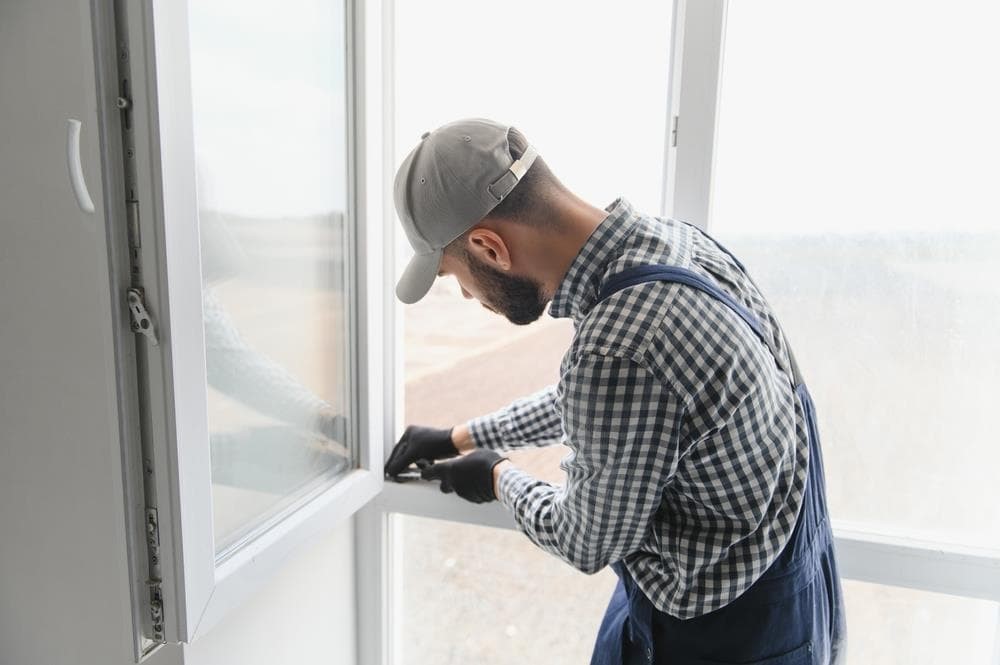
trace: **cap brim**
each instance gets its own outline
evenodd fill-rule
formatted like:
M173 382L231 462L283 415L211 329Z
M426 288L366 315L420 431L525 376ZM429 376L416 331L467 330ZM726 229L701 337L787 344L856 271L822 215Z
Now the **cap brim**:
M410 260L397 283L395 291L397 298L405 304L413 304L423 298L430 289L439 271L443 250L439 249L425 254L415 254Z

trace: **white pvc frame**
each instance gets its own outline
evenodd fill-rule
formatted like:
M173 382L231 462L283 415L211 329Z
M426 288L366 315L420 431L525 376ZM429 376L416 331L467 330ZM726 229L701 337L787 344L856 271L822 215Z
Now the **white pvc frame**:
M665 141L663 198L661 213L706 228L708 223L716 131L726 5L725 0L708 0L697 2L674 0L668 104L667 132Z
M664 193L661 213L707 228L709 223L727 0L674 0L674 19L664 163ZM397 628L392 622L398 600L393 595L394 551L389 517L392 512L507 529L517 528L509 512L498 503L475 505L442 494L432 485L386 483L379 496L359 513L356 522L356 544L358 555L358 665L395 665L392 649ZM1000 602L1000 552L931 542L873 532L865 527L834 520L834 531L841 573L844 578ZM385 126L386 157L383 185L391 192L392 129L393 119L392 91L394 86L392 66L393 0L374 0L381 14L383 117L368 120ZM384 431L395 435L401 431L403 380L399 307L393 298L391 320L396 341L393 348L392 402L385 411L393 416ZM385 280L392 282L394 261L387 257ZM994 662L1000 665L1000 623ZM392 219L391 201L386 200L385 217ZM387 452L394 439L386 438Z
M271 577L291 552L356 512L381 490L387 402L384 359L390 355L385 334L389 287L385 281L383 249L388 243L382 218L382 126L364 124L369 112L382 114L378 95L367 110L363 24L360 3L345 0L348 78L348 126L352 131L348 215L353 241L353 321L351 354L355 359L355 440L359 441L359 467L297 502L254 532L252 539L218 564L212 528L212 507L201 291L200 250L197 229L184 220L197 219L187 8L186 1L129 4L128 29L132 63L133 119L136 134L137 192L139 202L146 303L154 319L160 346L145 345L149 398L147 407L160 531L165 641L188 643L206 631Z

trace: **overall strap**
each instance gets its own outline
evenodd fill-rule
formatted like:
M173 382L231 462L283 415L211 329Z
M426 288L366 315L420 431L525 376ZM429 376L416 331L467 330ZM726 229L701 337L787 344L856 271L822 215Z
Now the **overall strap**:
M719 242L714 236L709 234L706 230L692 223L681 220L679 220L709 240L721 251L729 257L753 286L760 292L763 293L750 275L744 264L726 247ZM803 381L793 352L787 336L778 324L778 331L785 341L791 369L795 382L796 386L802 385Z
M623 289L639 284L652 281L663 281L683 284L697 289L720 301L743 320L770 351L776 359L780 359L773 341L755 315L709 279L686 268L663 264L642 264L633 266L611 276L603 286L598 296L598 302ZM788 353L794 387L799 385L803 382L794 357L789 348Z

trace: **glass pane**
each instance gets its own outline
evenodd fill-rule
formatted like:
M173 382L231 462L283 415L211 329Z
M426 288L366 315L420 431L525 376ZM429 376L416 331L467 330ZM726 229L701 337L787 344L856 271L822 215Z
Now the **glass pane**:
M202 248L203 293L216 548L221 552L294 500L352 465L351 444L345 432L345 415L350 413L348 311L346 60L344 4L314 0L274 3L195 1L189 5L195 141Z
M1000 458L995 425L996 380L1000 370L1000 204L995 190L1000 178L1000 87L994 84L1000 53L1000 4L967 1L949 4L850 1L830 4L771 0L729 5L711 230L746 262L779 313L817 401L833 517L866 522L928 538L1000 547L1000 487L995 478Z
M452 664L513 665L523 663L588 663L596 633L617 578L609 568L590 578L566 566L557 559L539 551L516 532L401 515L392 516L392 543L402 551L394 576L397 581L397 665L448 665ZM939 663L991 665L1000 606L994 602L844 580L848 622L848 662L854 665L935 665Z
M998 620L998 604L994 602L844 580L848 622L848 661L852 665L936 665L942 663L961 663L965 665L992 665Z
M654 213L660 211L669 66L672 3L627 0L611 3L582 3L565 0L552 1L512 0L499 5L451 0L426 0L419 2L399 2L395 8L396 160L397 166L424 133L450 121L466 117L486 117L511 124L523 131L558 177L573 191L600 208L623 194L639 208Z
M523 663L588 663L599 624L618 578L609 567L594 576L585 575L535 547L518 532L394 514L392 521L393 544L402 550L396 573L398 603L394 620L400 628L394 648L397 665L519 665Z
M461 117L486 116L521 128L562 182L599 208L623 194L642 210L658 213L661 202L672 3L650 3L637 0L608 4L516 1L505 3L499 16L496 6L447 0L395 4L396 165L417 142L422 133ZM402 564L394 605L398 612L393 649L404 663L588 663L598 625L616 580L610 569L590 578L536 547L521 533L401 516L394 519L394 557ZM420 304L404 307L405 423L449 427L493 410L558 380L558 364L573 334L572 323L546 316L529 326L517 326L462 296L455 279L438 279ZM537 476L556 483L563 478L557 464L567 451L562 445L512 452L515 463ZM400 231L397 240L400 270L412 251ZM557 48L538 48L564 32L571 16L573 38L560 40ZM608 35L627 35L627 49L610 43Z
M656 213L661 205L672 2L652 3L639 0L584 5L568 0L545 2L518 0L504 3L500 15L494 5L453 0L429 0L416 3L402 2L395 7L395 137L397 166L424 132L461 117L485 116L517 126L538 149L555 174L571 189L594 205L603 207L622 194L640 209ZM471 386L489 374L473 362L468 374L436 382L435 391L445 386L463 396L453 407L434 397L423 378L477 356L483 348L525 340L523 369L538 376L532 358L544 353L557 357L551 372L535 382L518 374L507 359L504 380L490 383L500 391L479 390L478 404L465 404L462 418L480 415L479 409L499 407L524 393L529 385L539 388L556 380L558 359L569 344L568 323L545 316L529 327L517 326L462 297L456 279L437 279L429 294L416 305L404 307L407 417L451 425ZM397 228L398 272L412 253L403 233ZM568 17L572 17L572 38L561 39L557 48L536 48L565 33ZM610 45L608 35L627 35L627 49ZM465 59L455 54L475 54Z

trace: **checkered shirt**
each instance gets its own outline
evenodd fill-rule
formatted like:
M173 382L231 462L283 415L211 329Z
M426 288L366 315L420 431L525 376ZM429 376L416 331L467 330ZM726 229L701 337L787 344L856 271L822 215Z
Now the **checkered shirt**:
M468 423L475 445L499 450L563 443L571 449L560 464L567 477L563 486L543 482L515 467L504 470L499 479L500 501L512 511L518 526L535 544L589 574L621 559L654 606L675 617L692 618L729 604L759 578L789 539L802 501L807 473L808 443L803 407L795 397L786 343L766 300L735 262L698 229L681 221L638 214L626 200L619 198L576 256L550 302L550 316L573 318L575 335L561 363L559 382ZM732 310L700 290L675 283L653 281L622 290L597 303L598 292L610 276L630 266L649 262L683 267L709 278L756 316L774 341L775 355Z

